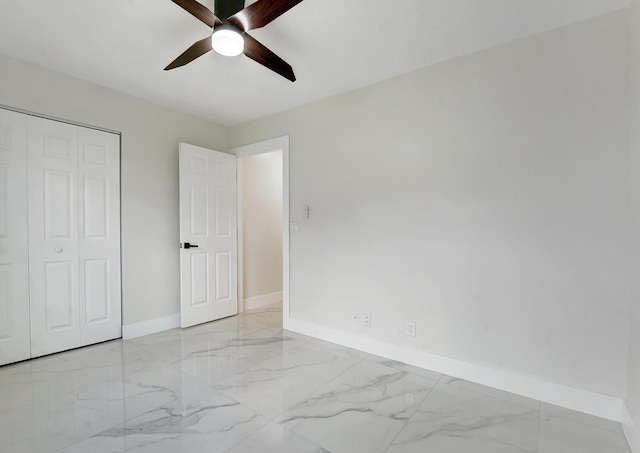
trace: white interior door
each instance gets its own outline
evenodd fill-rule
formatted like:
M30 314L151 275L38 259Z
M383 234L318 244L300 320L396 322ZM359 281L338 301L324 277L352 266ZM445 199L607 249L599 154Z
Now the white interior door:
M0 109L0 365L30 358L29 299L27 189L27 120L25 115Z
M34 117L28 117L29 213L29 262L31 330L31 340L32 356L35 357L80 346L78 263L77 184L77 126Z
M119 135L85 128L78 128L78 159L79 179L78 183L79 241L79 300L81 344L86 345L121 337L120 237L119 184Z
M235 156L181 143L179 151L180 225L181 255L180 259L181 279L181 326L186 327L237 314L237 245L236 160Z

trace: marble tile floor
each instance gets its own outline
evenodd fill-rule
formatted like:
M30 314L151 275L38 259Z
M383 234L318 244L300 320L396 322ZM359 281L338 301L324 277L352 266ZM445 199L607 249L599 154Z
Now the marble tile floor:
M480 453L607 453L630 452L619 424L578 413L282 330L282 306L274 305L230 318L184 330L176 329L128 341L119 340L0 368L0 452L13 453L231 452L290 453L322 452L349 453L389 452Z

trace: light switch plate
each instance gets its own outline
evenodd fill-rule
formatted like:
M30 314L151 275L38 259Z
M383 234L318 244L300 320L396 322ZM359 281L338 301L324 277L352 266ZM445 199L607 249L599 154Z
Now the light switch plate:
M291 222L290 225L290 233L293 234L299 234L300 232L300 223L298 222Z

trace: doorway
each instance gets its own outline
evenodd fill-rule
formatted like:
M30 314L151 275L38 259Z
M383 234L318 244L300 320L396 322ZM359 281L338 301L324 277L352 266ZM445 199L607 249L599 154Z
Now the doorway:
M238 198L238 313L283 301L283 324L286 328L289 315L289 137L285 136L230 150L236 155L238 164Z

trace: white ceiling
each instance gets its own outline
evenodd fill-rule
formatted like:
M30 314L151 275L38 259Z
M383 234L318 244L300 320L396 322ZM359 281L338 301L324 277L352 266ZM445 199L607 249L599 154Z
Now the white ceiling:
M0 53L21 59L157 103L228 125L240 123L367 85L445 60L626 7L630 0L306 0L264 28L250 33L293 66L298 80L292 83L243 56L231 58L209 53L187 66L166 72L162 69L193 43L210 33L210 29L169 0L1 0L0 5ZM202 0L203 4L213 9L213 0Z

